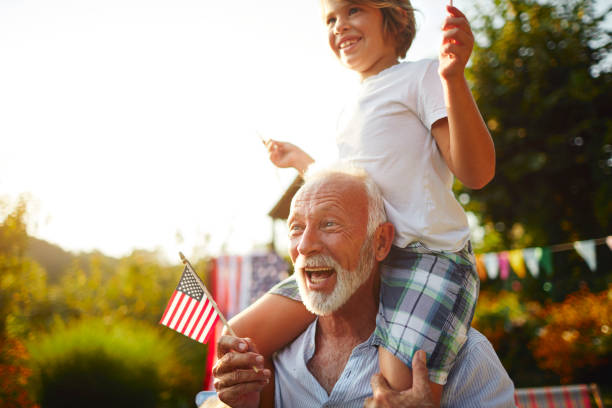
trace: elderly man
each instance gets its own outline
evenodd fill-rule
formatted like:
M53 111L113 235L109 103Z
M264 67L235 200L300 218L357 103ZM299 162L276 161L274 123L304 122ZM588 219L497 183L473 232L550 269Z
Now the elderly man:
M413 407L432 406L422 357L414 358L414 388L400 393L390 390L378 372L378 349L371 343L379 304L380 277L379 264L387 254L393 239L393 226L385 221L382 197L371 179L361 170L350 168L334 168L311 174L293 199L289 221L290 251L301 298L308 309L318 318L291 344L276 354L274 361L275 378L274 399L276 407L355 407L370 406L398 406ZM514 407L513 385L488 341L472 328L443 389L441 405L461 407ZM215 369L216 385L220 399L234 407L257 407L260 402L260 392L270 377L269 370L251 369L262 366L262 359L251 340L225 336L218 342L222 355Z

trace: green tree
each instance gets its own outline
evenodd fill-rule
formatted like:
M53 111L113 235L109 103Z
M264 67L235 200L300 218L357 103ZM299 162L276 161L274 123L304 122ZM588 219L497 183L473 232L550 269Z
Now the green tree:
M130 321L137 322L143 327L172 339L174 355L181 357L185 395L193 396L200 390L205 370L207 347L158 323L170 297L177 284L182 272L182 266L176 265L168 266L160 263L158 254L149 251L137 250L128 256L111 263L103 254L97 253L90 254L88 258L75 261L62 277L59 285L50 286L50 297L53 301L52 309L65 322L72 324L93 319L100 319L110 325L119 324L130 325ZM202 262L195 266L200 273L205 270L206 263Z
M482 250L497 250L538 245L542 246L604 236L612 233L612 103L612 74L604 62L612 46L610 33L601 27L605 14L596 15L593 0L560 0L553 3L530 0L490 0L490 9L480 8L479 17L472 20L477 39L469 75L475 97L495 141L497 157L496 178L482 191L462 190L472 198L467 208L478 214L489 233ZM567 253L554 261L564 279L571 275L577 279L589 272L577 254ZM608 252L601 253L600 269L610 271L612 260ZM607 278L594 274L590 283L603 290ZM578 289L576 280L566 280L572 291ZM569 291L568 287L558 292L560 297Z
M38 321L36 317L44 308L44 300L46 296L46 283L43 269L24 255L27 247L26 217L27 207L25 200L21 200L0 223L0 384L0 406L7 407L29 407L34 405L29 396L29 391L27 385L31 372L27 365L29 357L23 343L23 338L30 332L33 321Z

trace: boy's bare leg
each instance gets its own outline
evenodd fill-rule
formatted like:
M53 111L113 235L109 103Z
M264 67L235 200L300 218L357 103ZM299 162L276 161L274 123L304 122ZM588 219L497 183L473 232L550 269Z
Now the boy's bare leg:
M259 299L252 305L231 319L229 323L238 337L248 337L255 343L260 353L266 358L270 358L272 354L287 345L302 333L314 320L315 316L306 310L302 303L280 295L266 294Z
M381 346L379 348L379 361L381 373L385 378L392 389L399 391L405 390L412 387L412 370L385 348ZM437 408L438 406L439 408L443 386L430 381L430 386L432 394L432 400Z

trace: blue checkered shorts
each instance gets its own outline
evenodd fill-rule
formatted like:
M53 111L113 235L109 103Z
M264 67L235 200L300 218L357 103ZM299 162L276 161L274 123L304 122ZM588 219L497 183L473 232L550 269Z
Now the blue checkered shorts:
M419 243L411 244L405 248L392 247L389 254L381 264L381 295L374 336L374 344L384 347L411 368L413 354L419 349L426 350L430 381L440 384L445 384L458 352L466 340L473 315L479 291L479 281L470 242L459 252L432 251ZM270 292L301 301L295 279L291 277L270 289Z

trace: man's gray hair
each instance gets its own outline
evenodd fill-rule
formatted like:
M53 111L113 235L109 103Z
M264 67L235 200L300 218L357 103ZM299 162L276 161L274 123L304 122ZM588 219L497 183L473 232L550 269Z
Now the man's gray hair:
M368 217L367 234L370 238L379 226L387 221L382 194L379 188L370 176L364 169L346 161L340 161L330 165L325 166L311 165L304 175L304 187L318 182L328 177L335 175L345 175L353 177L362 183L365 189L368 199Z

